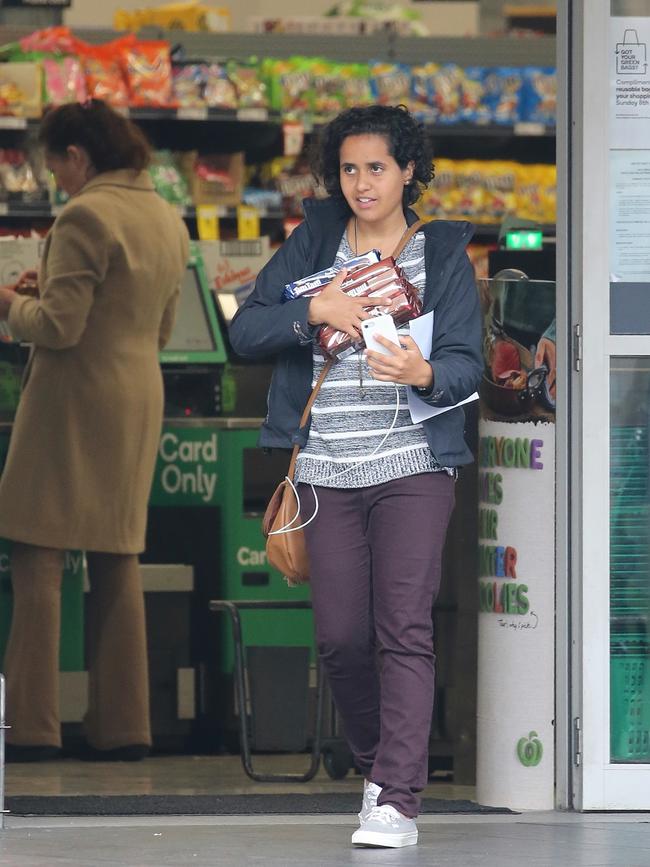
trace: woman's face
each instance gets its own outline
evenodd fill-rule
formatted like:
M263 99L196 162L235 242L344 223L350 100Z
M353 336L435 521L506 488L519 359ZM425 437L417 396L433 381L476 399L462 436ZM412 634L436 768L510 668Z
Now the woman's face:
M65 154L46 152L45 157L45 163L48 170L53 174L57 187L72 197L80 191L93 174L88 156L84 149L76 146L69 146Z
M412 179L414 163L410 163L402 170L389 151L385 136L374 134L348 136L340 146L340 185L345 198L356 217L363 222L379 223L403 210L403 194L405 184Z

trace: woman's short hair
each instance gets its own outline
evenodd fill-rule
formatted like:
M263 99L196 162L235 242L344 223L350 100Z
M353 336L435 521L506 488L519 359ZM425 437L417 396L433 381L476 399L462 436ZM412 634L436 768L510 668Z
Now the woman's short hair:
M83 103L69 103L50 109L44 116L40 126L38 138L48 152L64 156L68 147L73 145L84 148L98 173L120 169L144 170L148 165L151 157L151 148L143 133L135 124L115 111L101 100L93 99Z
M343 197L340 182L340 147L348 136L375 134L384 137L387 142L389 152L402 170L412 161L414 168L412 180L404 189L404 206L415 203L434 176L431 147L423 125L415 120L404 105L394 106L371 105L371 106L346 109L325 126L312 154L312 169L317 179L322 182L330 196Z

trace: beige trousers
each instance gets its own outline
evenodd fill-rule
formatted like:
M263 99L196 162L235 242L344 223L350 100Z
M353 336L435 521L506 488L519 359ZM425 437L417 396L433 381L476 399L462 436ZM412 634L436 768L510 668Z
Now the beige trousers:
M84 730L87 741L95 749L108 749L133 744L151 744L149 716L149 692L144 601L137 555L87 553L90 588L85 629L89 688L88 710L84 720ZM59 702L59 648L63 551L14 543L11 561L14 606L10 633L4 661L7 692L6 710L8 725L7 742L18 745L61 746Z

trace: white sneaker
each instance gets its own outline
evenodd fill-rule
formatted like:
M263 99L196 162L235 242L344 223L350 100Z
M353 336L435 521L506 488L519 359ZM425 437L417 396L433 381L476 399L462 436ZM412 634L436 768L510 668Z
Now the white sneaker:
M362 823L367 819L370 813L377 805L377 799L382 790L380 786L368 780L364 779L364 785L362 805L361 810L358 814L359 821Z
M354 846L398 848L418 844L418 830L414 820L406 817L391 805L382 805L373 808L366 819L352 836L351 841Z

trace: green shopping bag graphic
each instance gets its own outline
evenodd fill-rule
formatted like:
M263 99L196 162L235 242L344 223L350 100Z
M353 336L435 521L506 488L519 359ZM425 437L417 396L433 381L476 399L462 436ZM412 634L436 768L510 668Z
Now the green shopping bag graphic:
M646 43L639 43L638 32L634 29L626 29L623 38L623 42L617 43L616 48L616 70L617 74L631 75L644 75L647 71L647 58L646 60L647 48Z

